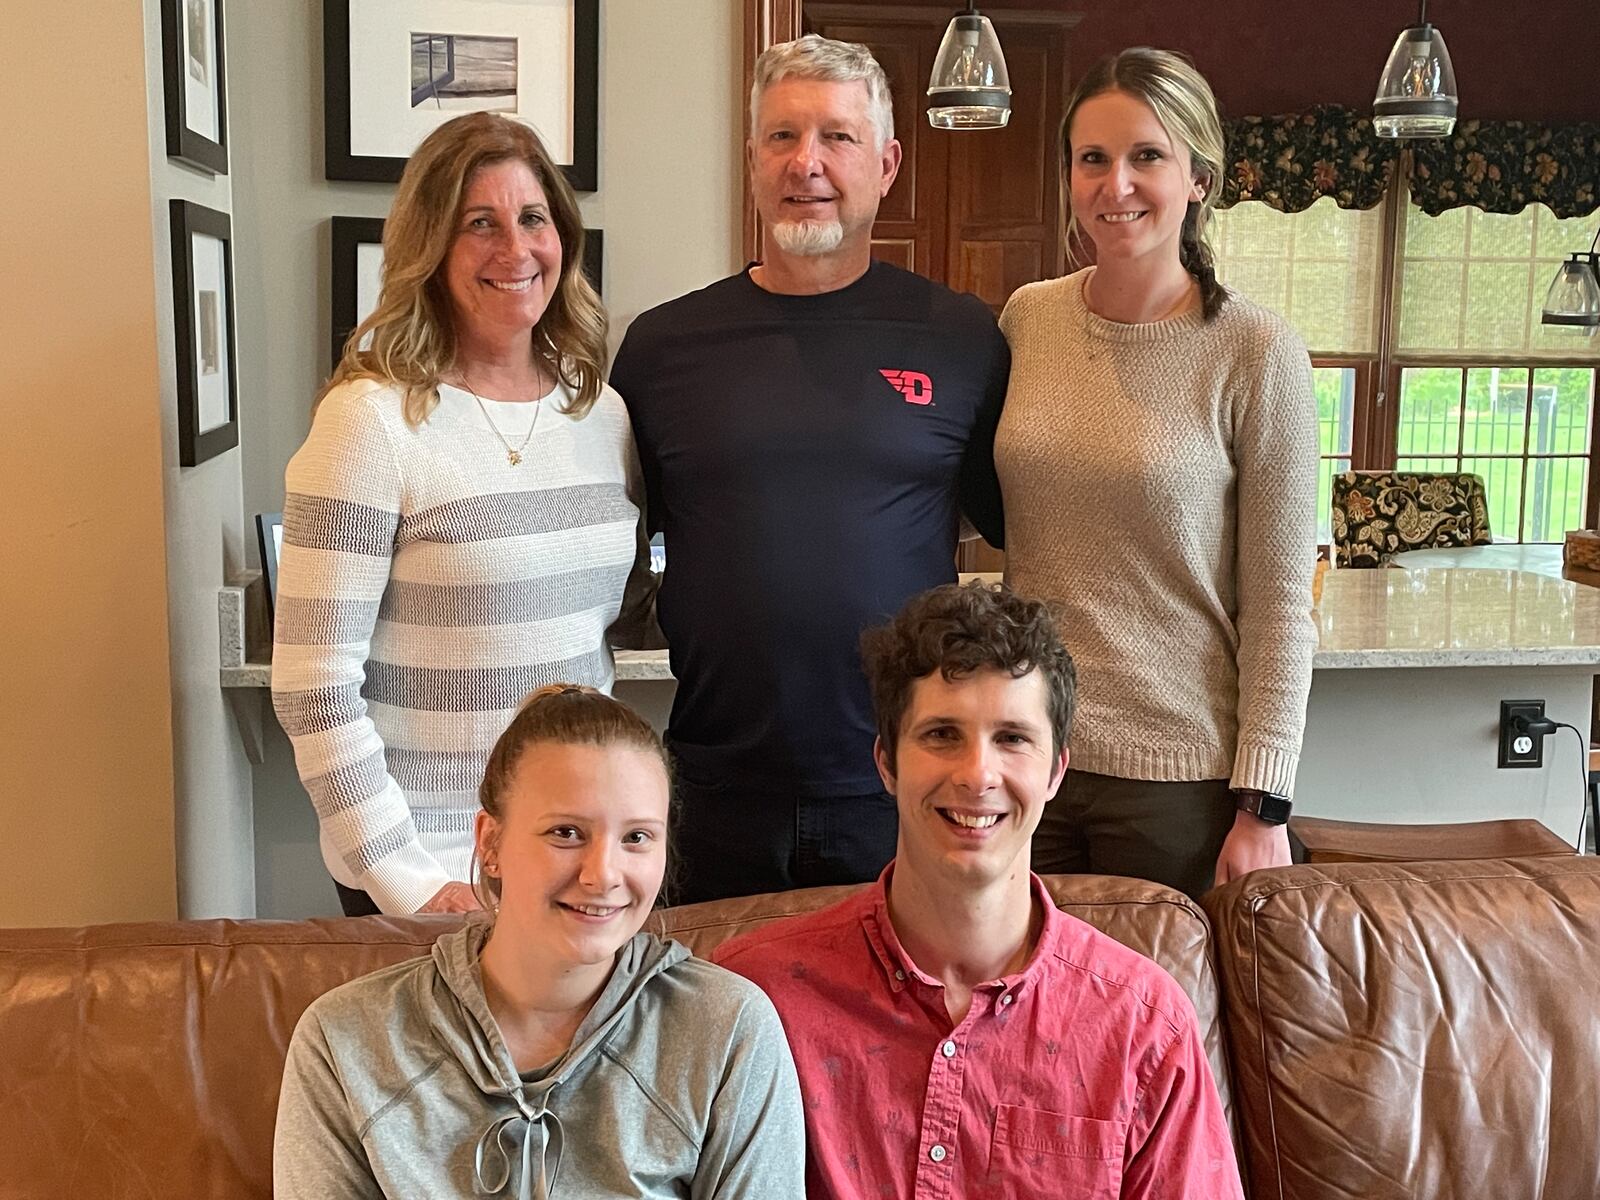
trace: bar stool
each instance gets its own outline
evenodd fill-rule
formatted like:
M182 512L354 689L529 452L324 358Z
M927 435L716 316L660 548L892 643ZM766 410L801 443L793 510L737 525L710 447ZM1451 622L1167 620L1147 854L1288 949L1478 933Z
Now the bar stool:
M1289 823L1290 841L1302 849L1307 863L1354 862L1385 863L1500 858L1572 856L1575 849L1537 820L1513 819L1444 824L1400 824L1352 822L1306 817L1291 817Z

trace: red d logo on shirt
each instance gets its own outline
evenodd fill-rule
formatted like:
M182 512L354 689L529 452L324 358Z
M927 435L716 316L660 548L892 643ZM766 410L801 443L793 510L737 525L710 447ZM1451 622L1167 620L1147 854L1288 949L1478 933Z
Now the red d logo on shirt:
M880 374L898 391L902 394L907 403L922 405L932 404L933 394L931 379L922 372L880 369Z

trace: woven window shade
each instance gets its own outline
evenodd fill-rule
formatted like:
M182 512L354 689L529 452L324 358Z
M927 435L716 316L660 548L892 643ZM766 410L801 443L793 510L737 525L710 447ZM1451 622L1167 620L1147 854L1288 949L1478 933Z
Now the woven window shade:
M1573 250L1586 248L1600 226L1600 211L1583 218L1559 218L1547 207L1534 203L1515 213L1489 213L1473 207L1457 207L1434 217L1415 205L1408 206L1401 249L1397 352L1408 355L1477 355L1526 359L1573 359L1600 362L1600 339L1586 338L1571 330L1540 324L1540 311L1558 263Z
M1219 279L1231 289L1285 316L1315 354L1375 354L1380 308L1383 221L1381 209L1341 209L1332 197L1324 197L1302 211L1287 214L1260 202L1244 202L1215 215L1213 237Z

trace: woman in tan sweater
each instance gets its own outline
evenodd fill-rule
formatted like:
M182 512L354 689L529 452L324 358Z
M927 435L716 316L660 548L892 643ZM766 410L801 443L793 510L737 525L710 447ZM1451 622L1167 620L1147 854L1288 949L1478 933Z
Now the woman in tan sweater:
M1080 81L1062 124L1063 178L1071 200L1067 247L1098 265L1017 291L1001 317L1014 362L995 451L1006 507L1008 583L1058 604L1082 685L1069 772L1034 838L1034 869L1139 875L1197 894L1250 870L1289 863L1285 820L1301 743L1315 639L1310 613L1318 442L1308 354L1283 320L1224 289L1216 280L1202 235L1220 183L1225 144L1210 87L1189 62L1168 52L1139 48L1105 59Z

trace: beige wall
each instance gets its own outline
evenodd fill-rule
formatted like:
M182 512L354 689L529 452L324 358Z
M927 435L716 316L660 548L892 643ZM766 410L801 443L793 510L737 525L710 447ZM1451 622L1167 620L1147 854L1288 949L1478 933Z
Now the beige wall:
M53 53L12 54L7 59L6 177L0 205L6 285L0 292L0 373L8 399L0 442L0 808L6 869L0 873L0 925L63 924L175 915L173 775L156 328L142 13L124 0L80 0L70 10L70 70ZM56 0L8 0L5 26L11 46L60 45L65 11Z

